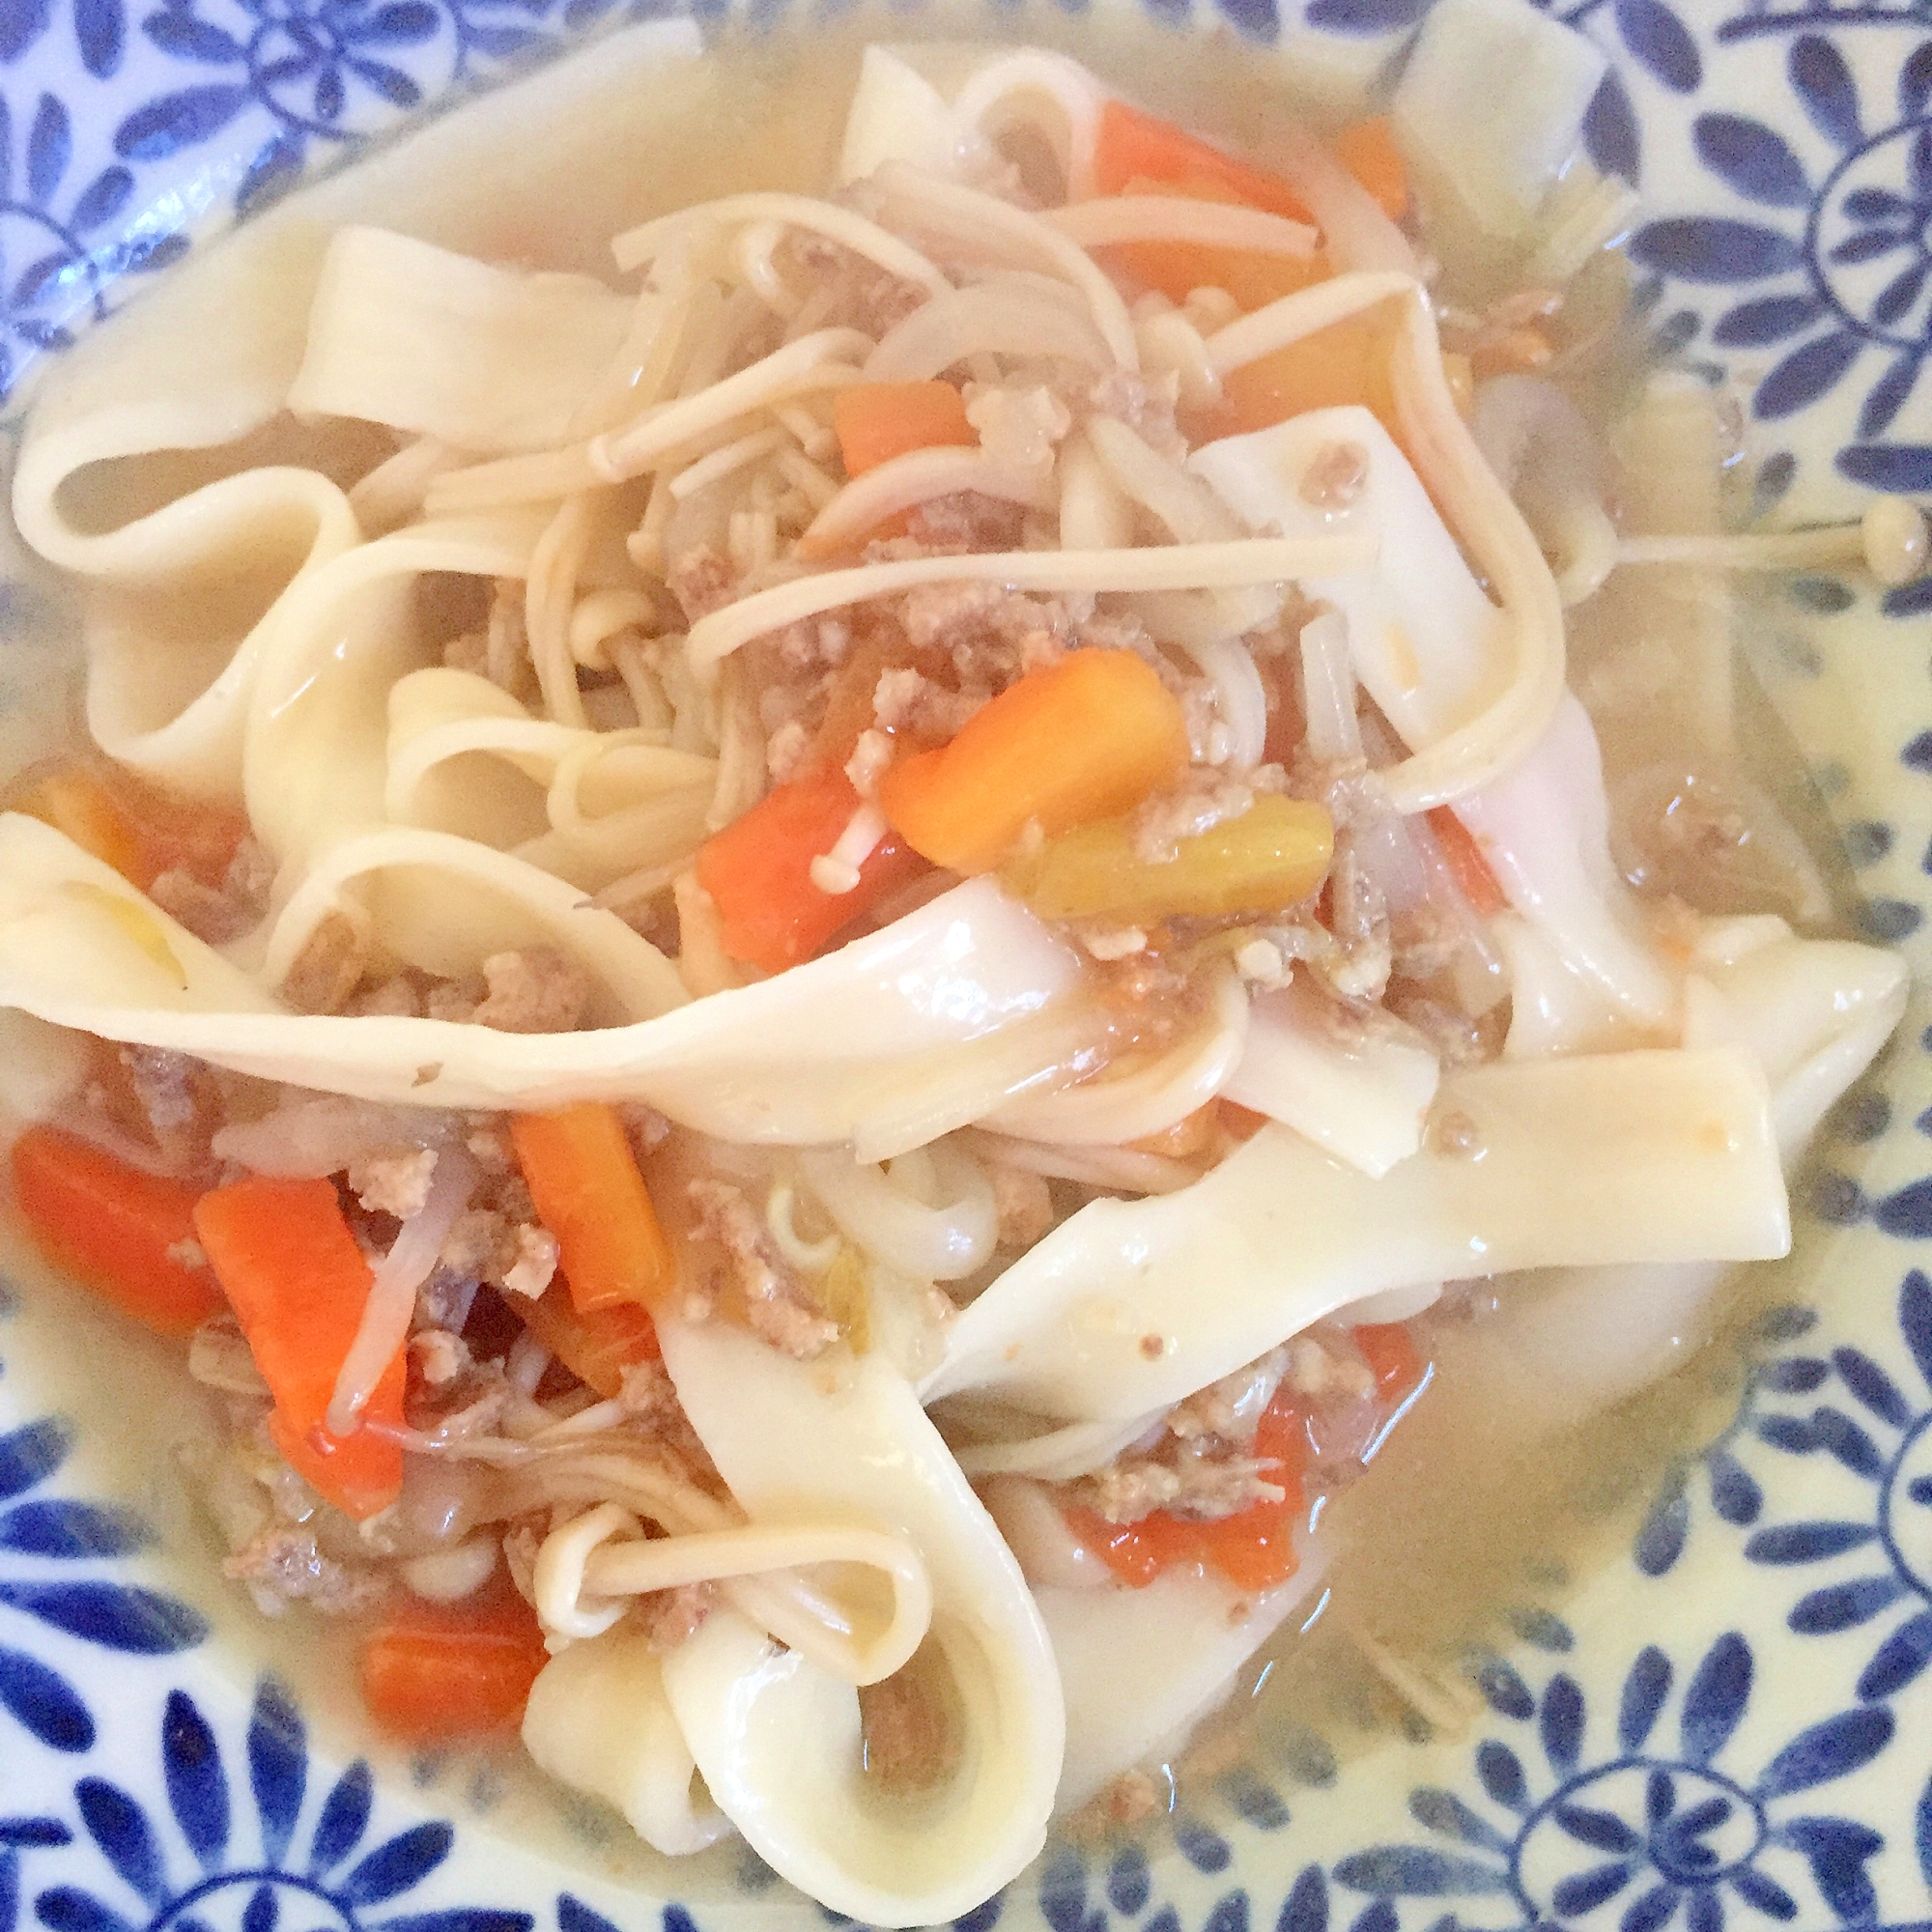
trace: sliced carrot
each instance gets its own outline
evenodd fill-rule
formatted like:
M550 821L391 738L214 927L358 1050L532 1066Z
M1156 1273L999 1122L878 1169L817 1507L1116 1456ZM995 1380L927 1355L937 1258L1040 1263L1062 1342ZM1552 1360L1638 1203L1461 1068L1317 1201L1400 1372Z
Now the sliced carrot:
M617 1110L604 1102L584 1101L554 1112L512 1115L509 1132L541 1223L557 1238L560 1262L575 1308L582 1314L622 1303L653 1306L669 1291L674 1271L672 1257Z
M1455 882L1474 911L1485 918L1505 909L1508 900L1476 838L1451 807L1438 807L1427 812L1427 820Z
M29 1128L14 1145L11 1161L15 1198L35 1242L50 1264L74 1277L122 1312L161 1334L184 1337L221 1307L221 1294L195 1239L193 1211L202 1190L197 1185L147 1174L79 1137L44 1125Z
M1135 182L1217 184L1244 204L1307 224L1313 217L1290 185L1280 178L1236 159L1172 124L1113 99L1103 105L1097 132L1094 163L1095 190L1102 195L1123 193Z
M731 957L775 973L811 957L878 900L923 870L923 861L898 838L883 838L860 867L858 885L844 894L828 894L811 876L812 860L829 854L862 802L842 768L834 764L782 784L699 847L696 875L718 908L724 947Z
M1355 403L1368 407L1393 435L1399 434L1390 371L1392 345L1389 323L1374 312L1342 320L1230 373L1224 382L1224 402L1213 422L1218 433L1246 434L1316 410Z
M1096 819L1126 811L1179 777L1188 762L1187 733L1180 706L1150 666L1126 650L1082 648L1016 681L971 718L948 745L899 760L881 777L878 795L888 819L909 846L935 864L967 873L987 871L1006 859L1031 820L1049 838Z
M1406 1324L1392 1322L1355 1325L1350 1332L1376 1378L1378 1398L1382 1407L1392 1414L1422 1383L1427 1366Z
M1332 144L1338 160L1391 219L1400 220L1408 212L1410 196L1406 168L1388 117L1376 115L1344 128Z
M855 384L838 391L834 406L834 422L847 477L855 477L893 458L922 448L944 445L973 445L979 437L968 419L961 390L949 383L933 380Z
M534 1610L511 1590L499 1587L480 1602L444 1605L411 1600L387 1613L365 1642L359 1666L364 1702L379 1729L412 1745L509 1729L519 1724L530 1689L548 1657Z
M1197 242L1161 241L1108 244L1095 250L1104 265L1181 303L1195 288L1222 288L1242 310L1252 310L1323 279L1330 270L1320 251L1302 258ZM1202 174L1178 182L1137 180L1126 185L1128 194L1184 196L1190 199L1247 205L1225 182Z
M1129 1587L1144 1587L1168 1569L1189 1565L1211 1569L1242 1590L1264 1591L1290 1579L1297 1568L1293 1530L1304 1510L1308 1439L1298 1412L1288 1396L1278 1395L1258 1424L1253 1454L1268 1465L1264 1478L1284 1491L1281 1498L1261 1500L1226 1518L1204 1521L1158 1510L1128 1524L1112 1524L1080 1504L1065 1509L1069 1528Z
M103 759L70 759L24 774L7 793L5 806L49 823L145 892L163 870L186 870L211 887L220 884L245 828L245 820L224 808L177 798Z
M636 1302L619 1302L582 1313L573 1305L569 1284L554 1283L533 1301L518 1297L514 1311L530 1330L573 1375L603 1397L613 1398L621 1393L623 1369L660 1356L661 1350L650 1311Z
M204 1195L193 1212L198 1236L274 1399L270 1428L283 1457L323 1495L355 1518L371 1517L396 1498L402 1482L402 1450L385 1431L402 1425L406 1369L401 1349L388 1363L355 1432L341 1438L327 1431L325 1420L342 1364L360 1324L371 1283L371 1271L343 1215L334 1186L327 1180L252 1177Z
M1242 1106L1223 1096L1215 1102L1221 1122L1227 1132L1238 1140L1245 1141L1268 1123L1269 1116Z

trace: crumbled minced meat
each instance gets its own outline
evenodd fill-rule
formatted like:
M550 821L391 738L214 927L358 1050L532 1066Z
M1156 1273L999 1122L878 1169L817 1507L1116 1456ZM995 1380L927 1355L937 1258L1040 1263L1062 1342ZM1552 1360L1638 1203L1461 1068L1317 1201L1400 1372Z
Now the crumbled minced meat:
M368 963L369 944L365 922L334 909L321 918L284 977L280 989L282 999L298 1011L314 1014L339 1013L358 985Z
M573 1031L581 1025L593 992L589 978L577 962L554 948L537 947L494 954L484 960L483 973L488 991L471 1015L474 1022L499 1031L527 1034L548 1034Z
M838 1339L838 1326L817 1310L787 1262L781 1256L761 1217L734 1184L702 1178L689 1182L689 1197L697 1213L694 1231L699 1238L714 1241L724 1251L726 1276L742 1296L748 1325L763 1342L800 1360L815 1357Z
M355 1616L375 1607L392 1588L390 1578L380 1569L345 1562L322 1552L313 1531L299 1524L282 1522L266 1527L223 1562L224 1575L244 1582L262 1614L275 1617L294 1603L303 1603L327 1615Z
M353 1163L347 1171L348 1183L365 1209L407 1221L422 1209L431 1189L439 1158L435 1149L423 1148L404 1152L377 1155Z

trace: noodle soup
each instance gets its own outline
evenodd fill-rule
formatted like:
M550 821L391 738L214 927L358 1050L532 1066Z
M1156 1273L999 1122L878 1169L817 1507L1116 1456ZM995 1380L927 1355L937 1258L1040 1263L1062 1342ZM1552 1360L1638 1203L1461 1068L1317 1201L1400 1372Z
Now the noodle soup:
M753 46L682 71L657 170L556 186L636 111L615 90L562 117L554 171L488 203L465 180L476 134L455 122L245 233L82 350L35 403L15 475L17 523L71 598L85 660L85 728L14 780L0 826L0 992L20 1048L14 1201L46 1259L186 1361L168 1427L205 1536L303 1681L354 1677L357 1724L417 1748L497 1733L667 1861L737 1841L829 1909L884 1925L958 1918L1025 1867L1052 1824L1127 1830L1164 1802L1157 1773L1269 1656L1301 1672L1343 1642L1431 1721L1429 1653L1472 1629L1506 1579L1486 1527L1405 1598L1389 1566L1456 1465L1565 1464L1549 1444L1657 1381L1717 1320L1726 1267L1786 1251L1788 1167L1902 1010L1899 962L1834 936L1831 890L1748 744L1728 608L1734 573L1832 554L1895 574L1925 543L1902 524L1768 541L1722 536L1722 411L1691 379L1634 363L1616 327L1625 197L1583 166L1553 95L1546 174L1514 179L1467 129L1428 37L1382 113L1292 125L1246 82L1187 125L1047 47L866 45L856 37L810 57ZM1532 9L1457 2L1468 44L1568 46ZM1661 1457L1686 1404L1658 1399L1618 1458Z

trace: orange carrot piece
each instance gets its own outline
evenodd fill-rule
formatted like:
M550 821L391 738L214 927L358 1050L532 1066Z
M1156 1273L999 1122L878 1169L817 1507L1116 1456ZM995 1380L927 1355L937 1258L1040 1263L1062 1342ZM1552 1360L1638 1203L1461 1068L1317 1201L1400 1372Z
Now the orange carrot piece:
M582 1314L626 1302L651 1306L668 1293L674 1270L671 1254L617 1110L604 1102L583 1101L554 1112L512 1115L509 1132L541 1223L555 1236L574 1307Z
M1198 242L1162 241L1108 244L1094 251L1106 266L1181 303L1195 288L1222 288L1241 309L1250 311L1327 277L1329 265L1320 252L1300 258ZM1166 195L1246 205L1226 183L1203 174L1177 182L1135 180L1123 191L1135 195Z
M1261 1592L1287 1581L1298 1568L1293 1530L1304 1510L1308 1438L1293 1400L1278 1395L1258 1424L1253 1454L1269 1465L1264 1478L1284 1491L1281 1498L1261 1500L1230 1516L1207 1522L1158 1510L1128 1524L1112 1524L1080 1504L1064 1511L1070 1528L1128 1587L1144 1587L1169 1568L1189 1565L1211 1569L1242 1590Z
M1410 195L1406 168L1388 117L1377 115L1350 125L1341 131L1332 145L1339 161L1392 220L1400 220L1408 211Z
M146 892L162 871L186 870L211 887L219 886L246 826L242 818L225 808L176 798L103 759L63 761L24 775L7 793L7 808L43 819Z
M1457 813L1449 806L1430 810L1425 817L1458 887L1477 914L1486 918L1504 909L1508 900L1477 839Z
M829 854L862 801L841 768L834 764L783 783L698 848L696 877L719 909L724 948L734 958L775 973L811 957L877 901L925 869L922 861L900 839L885 837L859 868L859 884L846 894L830 895L811 879L812 859Z
M1384 1409L1393 1414L1422 1383L1427 1366L1406 1322L1356 1324L1350 1333L1375 1377L1378 1401Z
M402 1448L384 1429L401 1428L406 1371L404 1350L399 1349L384 1370L355 1432L343 1438L329 1434L324 1422L340 1370L358 1328L371 1285L371 1271L344 1217L331 1181L252 1177L204 1195L193 1212L196 1232L274 1399L270 1429L285 1459L328 1500L358 1520L375 1514L396 1498L402 1482Z
M1236 159L1168 122L1111 99L1102 108L1094 159L1095 191L1104 195L1123 193L1133 182L1216 183L1244 204L1307 224L1313 217L1289 185L1276 176Z
M16 1202L36 1244L50 1264L74 1277L122 1312L160 1334L185 1337L221 1306L221 1295L210 1268L195 1260L193 1210L202 1189L190 1183L146 1174L79 1137L44 1125L29 1128L13 1146L11 1163Z
M891 459L922 448L942 445L973 445L979 438L969 420L960 389L940 380L855 384L838 391L834 404L834 420L847 477L856 477Z
M611 1399L621 1393L623 1369L661 1356L656 1328L647 1308L627 1300L583 1313L573 1306L570 1284L554 1283L533 1301L519 1298L514 1311L530 1330L573 1375L600 1395Z
M1127 811L1156 790L1177 781L1188 762L1187 733L1180 707L1150 666L1126 650L1083 648L1021 678L974 715L948 745L899 760L879 780L879 804L906 843L932 863L968 874L988 870L1002 863L1032 820L1050 838L1090 821Z
M1316 410L1350 404L1366 405L1394 436L1399 432L1390 375L1391 341L1387 323L1378 315L1369 314L1337 322L1229 374L1224 384L1224 403L1214 424L1221 433L1246 434Z
M535 1612L511 1590L500 1588L489 1592L484 1602L443 1605L413 1599L386 1614L365 1643L359 1664L363 1699L377 1726L391 1737L413 1745L510 1729L520 1722L532 1684L548 1659Z

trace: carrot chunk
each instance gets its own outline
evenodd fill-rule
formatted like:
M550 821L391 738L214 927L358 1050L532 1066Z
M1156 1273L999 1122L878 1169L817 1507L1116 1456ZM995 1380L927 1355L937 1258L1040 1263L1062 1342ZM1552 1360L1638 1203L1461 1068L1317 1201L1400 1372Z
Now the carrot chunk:
M12 1150L11 1165L16 1201L35 1242L49 1263L77 1279L123 1313L163 1335L185 1336L221 1306L221 1296L209 1267L194 1259L194 1208L202 1189L190 1183L147 1174L79 1137L43 1125L23 1132Z
M1224 383L1224 403L1213 423L1219 434L1246 434L1316 410L1350 404L1365 405L1400 440L1390 372L1392 345L1387 322L1372 313L1337 322L1230 373Z
M185 870L213 888L220 884L246 827L242 817L224 808L173 797L103 759L62 761L24 775L7 793L6 806L50 824L145 892L164 870Z
M1260 1592L1289 1580L1298 1568L1293 1530L1306 1506L1305 1474L1309 1453L1307 1434L1291 1398L1278 1394L1257 1426L1253 1456L1270 1465L1264 1478L1283 1491L1282 1497L1262 1499L1229 1516L1206 1522L1158 1509L1131 1523L1112 1524L1082 1505L1065 1511L1070 1528L1128 1587L1144 1587L1169 1568L1191 1565L1215 1571L1239 1589Z
M496 1589L482 1602L440 1605L412 1599L385 1615L364 1645L359 1666L364 1701L376 1724L390 1736L412 1745L514 1728L520 1721L531 1687L548 1658L535 1612L510 1589Z
M1337 158L1392 220L1401 220L1408 210L1410 195L1406 169L1389 118L1377 115L1352 124L1342 130L1333 143Z
M932 380L854 384L838 392L834 407L834 422L847 477L855 477L895 457L928 446L976 444L979 436L969 421L960 389L946 382Z
M1427 1367L1406 1322L1357 1324L1350 1332L1376 1379L1378 1405L1388 1413L1396 1411L1422 1383Z
M1486 918L1506 908L1507 897L1475 837L1452 808L1438 807L1427 812L1425 816L1459 890L1477 914Z
M895 762L881 778L878 797L889 820L909 846L933 863L968 874L991 869L1007 857L1031 820L1050 838L1091 821L1125 811L1180 776L1188 761L1187 734L1180 707L1149 665L1125 650L1081 649L1018 680L973 716L949 744Z
M650 1311L639 1303L624 1300L584 1312L574 1307L568 1283L554 1283L533 1301L519 1298L515 1311L530 1330L573 1375L603 1397L613 1398L621 1393L623 1369L660 1356L661 1350Z
M1242 310L1253 310L1326 277L1330 269L1320 251L1303 258L1191 242L1147 241L1107 244L1095 250L1104 265L1181 303L1193 290L1205 287L1222 288ZM1129 194L1183 196L1190 199L1247 205L1226 183L1205 174L1177 182L1130 181L1124 191Z
M619 1115L611 1105L586 1100L554 1112L513 1115L509 1132L541 1223L555 1236L574 1307L581 1315L624 1302L651 1306L668 1291L673 1275L673 1260Z
M387 1506L401 1491L402 1448L384 1429L402 1426L406 1367L400 1348L380 1378L356 1430L343 1438L330 1434L324 1423L339 1372L358 1329L371 1285L371 1272L342 1212L334 1186L327 1180L252 1177L204 1195L193 1212L196 1231L275 1402L270 1425L283 1457L322 1494L353 1517L365 1518Z
M860 797L840 767L832 765L783 783L699 847L695 875L718 908L724 949L731 957L775 973L811 957L878 900L923 870L923 862L898 839L885 837L859 867L859 884L844 894L828 894L811 876L812 860L830 853L860 805Z
M1307 224L1313 218L1292 187L1280 178L1236 159L1172 124L1112 99L1102 106L1094 160L1095 190L1101 194L1122 194L1132 183L1215 184L1244 204Z

